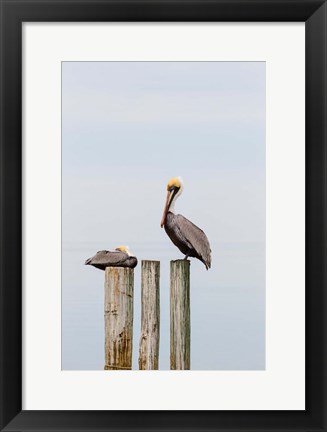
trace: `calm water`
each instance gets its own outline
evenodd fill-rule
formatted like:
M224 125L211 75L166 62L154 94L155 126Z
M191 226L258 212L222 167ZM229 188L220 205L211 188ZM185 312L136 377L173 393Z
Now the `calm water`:
M212 243L213 257L212 270L206 271L204 265L197 260L191 259L191 368L198 370L252 370L265 368L265 243ZM62 370L103 370L104 362L104 325L103 310L104 288L104 272L84 265L85 259L91 256L97 251L109 247L98 243L75 243L63 243L62 258ZM169 260L183 258L175 246L166 244L134 243L131 248L139 260L139 264L135 270L134 305L133 369L138 369L138 349L140 332L140 259L155 259L161 261L161 316L159 369L169 369Z

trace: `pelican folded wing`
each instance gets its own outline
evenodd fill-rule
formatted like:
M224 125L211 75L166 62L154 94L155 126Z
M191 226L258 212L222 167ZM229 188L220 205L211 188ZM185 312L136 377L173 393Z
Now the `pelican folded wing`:
M209 242L207 237L205 233L198 227L193 223L183 216L179 214L175 216L176 223L180 229L187 242L192 245L193 250L189 255L200 259L204 263L207 269L211 267L211 250Z
M118 251L109 251L103 250L98 252L91 258L85 261L85 265L91 265L99 269L103 270L107 267L133 267L130 259L131 257L126 253ZM134 266L135 267L136 263Z

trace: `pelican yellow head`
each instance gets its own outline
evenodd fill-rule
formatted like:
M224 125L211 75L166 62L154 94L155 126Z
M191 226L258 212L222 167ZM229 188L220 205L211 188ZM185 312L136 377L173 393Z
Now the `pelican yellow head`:
M119 246L115 249L118 251L125 253L129 255L131 255L129 249L129 247L124 245L120 245L122 246Z
M167 185L167 191L169 191L173 188L180 188L182 185L182 181L181 177L174 177L170 179Z

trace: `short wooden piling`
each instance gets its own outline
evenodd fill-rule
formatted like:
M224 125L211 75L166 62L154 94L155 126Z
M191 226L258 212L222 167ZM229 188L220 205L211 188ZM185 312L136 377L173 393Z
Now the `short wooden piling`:
M132 368L132 353L133 331L133 302L134 280L134 270L129 268L115 267L107 267L105 271L105 308L104 312L105 324L105 370L128 370Z
M170 261L170 370L190 370L190 261L185 260Z
M139 350L139 370L157 370L159 366L159 350L160 328L160 261L149 261L143 260L141 268L141 332Z

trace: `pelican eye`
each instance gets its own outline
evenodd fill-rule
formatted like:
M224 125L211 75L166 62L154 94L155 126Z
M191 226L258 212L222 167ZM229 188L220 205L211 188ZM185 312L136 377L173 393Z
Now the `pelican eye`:
M177 191L181 188L177 187L179 186L173 185L169 187L168 190L169 191L171 191L169 192L176 190Z

